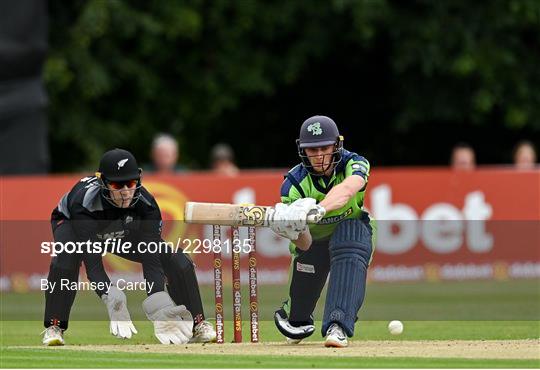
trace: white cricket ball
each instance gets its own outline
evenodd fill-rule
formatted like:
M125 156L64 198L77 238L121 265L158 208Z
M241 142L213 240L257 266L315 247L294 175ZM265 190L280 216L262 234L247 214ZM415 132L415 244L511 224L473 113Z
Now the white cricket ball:
M402 333L404 327L402 322L398 320L393 320L388 324L388 328L389 332L393 335L398 335Z

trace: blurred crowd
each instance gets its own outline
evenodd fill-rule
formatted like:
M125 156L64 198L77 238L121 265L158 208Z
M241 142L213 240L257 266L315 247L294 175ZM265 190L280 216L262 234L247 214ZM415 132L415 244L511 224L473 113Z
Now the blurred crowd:
M182 162L181 151L178 140L170 134L164 133L159 133L154 138L149 152L151 161L143 166L144 172L161 175L172 175L192 170ZM0 174L34 174L47 173L48 166L44 164L44 158L48 158L49 154L43 154L43 145L40 151L26 151L23 157L13 161L12 155L16 152L6 153L0 158ZM208 163L208 170L216 174L232 177L238 175L239 169L236 163L233 149L228 143L216 143L209 154ZM539 168L537 151L534 144L526 139L517 143L512 152L512 164L510 168L518 170L533 170ZM459 142L451 150L449 165L453 170L462 171L472 171L478 168L477 156L473 146L465 142ZM3 142L17 141L6 136L11 135L5 126L0 133ZM4 145L4 152L14 145ZM12 135L21 135L20 131L14 130ZM371 160L376 162L376 157ZM40 126L44 123L39 121ZM508 168L508 164L503 167Z
M177 140L172 135L161 133L154 138L152 145L151 152L152 163L146 167L147 171L163 175L186 171L188 169L181 164L179 153L179 145ZM235 176L239 173L239 169L235 163L233 150L230 145L223 143L217 143L212 149L210 156L210 170L217 174L228 176ZM512 167L517 170L533 170L538 167L538 160L536 148L533 143L527 140L522 140L516 144L512 152ZM450 159L450 166L453 170L464 171L474 171L477 167L477 160L475 150L471 144L464 142L459 142L452 149Z
M477 166L476 154L474 149L469 143L461 142L455 145L452 150L450 160L450 165L453 170L468 171L475 170ZM534 144L527 140L522 140L515 145L513 152L513 167L518 170L532 170L538 167L537 160L537 153Z
M189 169L181 163L178 141L172 135L165 133L159 133L153 140L150 155L152 162L143 168L147 172L162 175L169 175L181 172L185 172ZM234 160L234 152L230 145L223 143L218 143L213 146L210 155L210 170L217 174L227 176L235 176L240 172Z

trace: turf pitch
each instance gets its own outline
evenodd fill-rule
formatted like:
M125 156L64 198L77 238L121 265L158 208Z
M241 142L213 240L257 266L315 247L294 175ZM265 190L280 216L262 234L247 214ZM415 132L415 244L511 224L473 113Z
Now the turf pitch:
M296 346L292 355L290 347L283 347L283 339L270 320L271 314L286 295L286 286L261 286L261 344L226 345L221 348L217 344L180 346L163 349L153 336L151 323L145 320L139 304L145 296L138 294L128 294L132 314L140 334L129 340L119 340L109 334L105 308L93 293L83 291L76 299L69 329L66 333L67 346L63 348L50 348L40 347L42 325L43 295L37 293L15 294L2 294L1 350L0 367L99 368L169 368L176 367L201 368L297 368L426 367L459 367L478 368L519 367L540 368L540 327L538 304L540 291L538 280L508 282L476 282L393 284L370 284L365 305L361 313L353 343L346 356L335 349L322 349L321 336L318 331L302 346ZM467 358L455 355L456 351L437 357L419 353L417 357L409 352L404 356L400 356L400 344L416 343L459 348L463 340L471 340L481 344L496 342L509 356L490 358L488 352L481 358ZM538 356L519 357L519 351L512 357L512 344L525 339L539 348ZM405 325L405 332L399 336L389 336L385 325L392 319L401 319ZM202 290L207 316L212 317L212 289L204 286ZM250 340L245 305L244 316L244 341ZM398 345L396 354L385 355L383 350L393 343ZM231 321L226 321L226 341L232 338ZM323 306L319 303L315 316L320 319ZM382 346L380 356L372 347L378 343ZM230 301L225 300L226 308L230 308Z

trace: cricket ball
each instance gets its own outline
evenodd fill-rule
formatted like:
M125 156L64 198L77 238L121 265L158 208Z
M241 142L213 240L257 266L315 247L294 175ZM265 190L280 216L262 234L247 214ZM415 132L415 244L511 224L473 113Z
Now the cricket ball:
M403 324L401 321L397 320L392 320L388 325L388 329L391 335L398 335L402 333L403 331Z

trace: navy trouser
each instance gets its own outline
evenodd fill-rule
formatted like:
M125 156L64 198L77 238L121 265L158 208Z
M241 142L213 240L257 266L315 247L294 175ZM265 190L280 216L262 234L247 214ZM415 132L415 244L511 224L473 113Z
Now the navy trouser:
M294 249L291 270L292 275L289 290L289 299L284 308L292 325L304 325L313 323L312 315L323 288L327 280L331 267L330 238L319 240L315 240L307 251L302 251L297 248ZM373 252L373 230L368 215L364 213L365 217L360 220L369 233L363 233L360 237L368 250L364 251L368 254L370 259ZM365 288L366 278L365 274L354 284L359 284L361 288ZM362 289L362 301L365 289Z

